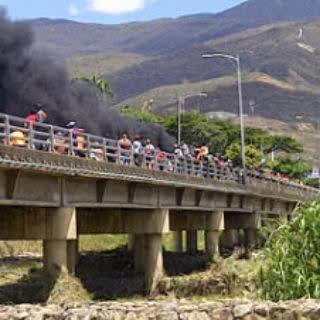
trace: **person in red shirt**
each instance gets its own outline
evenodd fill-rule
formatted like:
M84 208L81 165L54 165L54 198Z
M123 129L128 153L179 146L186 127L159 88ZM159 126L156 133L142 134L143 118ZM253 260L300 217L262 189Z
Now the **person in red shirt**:
M166 153L162 151L158 148L156 150L156 160L158 168L159 171L163 171L164 169L166 158Z
M26 120L32 123L37 122L38 118L37 114L38 112L38 110L34 107L33 107L30 112L30 113L26 118Z

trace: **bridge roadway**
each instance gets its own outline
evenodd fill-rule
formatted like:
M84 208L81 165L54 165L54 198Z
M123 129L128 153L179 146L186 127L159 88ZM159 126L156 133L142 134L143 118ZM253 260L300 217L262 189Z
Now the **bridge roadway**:
M137 167L124 166L82 158L78 158L22 148L0 145L0 240L43 240L44 268L53 273L59 270L75 272L78 254L78 235L113 233L129 234L129 246L134 252L134 263L136 271L145 273L146 292L153 292L163 272L162 249L162 235L169 232L174 232L175 250L182 251L182 231L187 231L187 250L193 252L197 250L197 230L205 230L207 255L209 260L213 260L219 253L219 241L222 231L224 244L232 247L232 231L243 229L246 235L248 248L253 245L255 232L261 225L261 212L267 212L276 216L284 222L290 217L297 204L319 198L319 192L311 188L272 181L248 176L246 186L234 180L211 179L150 170Z

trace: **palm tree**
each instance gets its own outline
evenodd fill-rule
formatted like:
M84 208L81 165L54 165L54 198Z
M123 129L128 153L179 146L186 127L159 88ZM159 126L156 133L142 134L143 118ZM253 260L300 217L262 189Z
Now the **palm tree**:
M93 85L99 90L103 97L109 96L109 97L113 98L114 96L114 94L109 83L103 79L97 74L94 74L94 75L87 77L80 77L75 79L78 80L86 82Z

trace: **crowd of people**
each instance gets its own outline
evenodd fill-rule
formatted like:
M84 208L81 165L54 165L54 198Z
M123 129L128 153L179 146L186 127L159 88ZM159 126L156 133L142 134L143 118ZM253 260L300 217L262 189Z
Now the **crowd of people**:
M81 157L87 157L99 161L105 160L123 165L135 165L139 167L143 166L149 169L156 169L160 171L164 171L182 173L190 173L195 170L201 175L216 175L217 177L225 175L232 175L235 171L232 161L223 155L210 153L209 148L207 144L197 145L189 145L183 142L180 144L174 144L173 154L168 154L152 143L151 139L147 137L143 137L139 134L134 135L132 141L127 133L122 134L118 141L108 140L108 144L97 142L89 142L88 137L85 133L84 129L78 126L76 121L69 121L64 128L58 129L53 129L53 135L49 135L45 138L38 133L41 132L41 125L48 120L48 115L43 105L35 105L31 110L29 115L25 118L24 129L17 128L10 133L10 145L15 146L24 147L29 146L34 149L46 151L52 151L59 154L69 154ZM288 177L282 174L276 174L271 171L261 169L257 171L260 177L274 178L281 181L291 181ZM30 140L30 131L36 127L35 133L31 142ZM214 168L214 173L208 169Z
M48 120L48 115L43 105L34 105L29 114L25 119L24 128L23 130L16 129L10 133L10 144L14 146L24 147L30 145L30 129L34 131L33 135L32 148L37 150L50 151L61 154L69 154L81 157L89 157L98 161L102 161L106 159L110 162L118 162L123 165L128 165L133 163L137 166L144 166L150 169L154 169L171 172L175 170L181 173L186 170L190 171L192 166L199 169L202 162L207 165L214 165L220 173L223 169L227 169L233 173L233 166L232 161L219 154L211 154L206 144L198 146L191 146L184 143L174 145L173 154L166 153L157 146L147 137L143 137L139 134L134 135L132 141L127 133L122 134L118 141L108 140L108 144L104 146L100 143L92 143L89 148L86 134L83 128L79 127L75 121L69 121L62 130L54 130L53 139L49 136L45 139L39 135L39 130L41 133L41 125Z

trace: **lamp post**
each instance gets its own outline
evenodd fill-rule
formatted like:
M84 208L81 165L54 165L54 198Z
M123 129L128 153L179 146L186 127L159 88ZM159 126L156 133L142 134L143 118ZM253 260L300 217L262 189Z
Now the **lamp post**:
M231 60L236 63L237 71L238 93L238 98L240 123L241 145L241 156L242 160L243 178L243 182L245 185L246 169L246 159L245 154L246 156L245 135L244 129L243 110L243 103L242 86L241 65L240 60L240 56L238 55L235 56L227 54L217 53L208 53L202 55L202 58L206 59L215 58L223 58Z
M203 97L207 97L208 94L204 92L201 92L197 94L191 94L183 96L180 96L178 100L178 108L177 112L178 116L178 134L177 138L178 144L179 146L181 143L181 127L182 129L181 122L181 118L182 110L184 110L185 102L186 99L196 96Z

